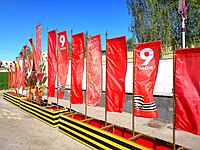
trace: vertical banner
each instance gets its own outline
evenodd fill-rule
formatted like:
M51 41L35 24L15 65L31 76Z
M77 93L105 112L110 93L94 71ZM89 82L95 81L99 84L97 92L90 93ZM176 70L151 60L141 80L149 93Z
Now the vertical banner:
M12 63L10 63L10 86L12 89L13 85L13 74Z
M71 68L72 66L71 75L71 93L70 91L71 99L71 103L74 104L82 104L83 102L82 84L83 75L84 67L84 33L82 32L77 34L72 35L72 63Z
M48 97L54 97L55 93L55 83L57 71L57 67L56 52L56 30L53 30L48 32Z
M86 105L89 106L98 106L102 95L102 55L101 40L101 36L99 33L98 35L92 36L88 38L87 47L87 72L86 70L87 77L86 75L87 81L87 86L86 93L87 91L86 98Z
M30 38L29 41L31 45L32 49L32 58L33 62L31 63L31 67L29 71L33 69L33 64L36 64L34 63L36 59L35 56L35 48L33 40L33 38Z
M42 50L42 46L41 35L41 31L42 27L41 24L37 26L36 29L36 44L35 59L35 68L38 73L40 72L40 68L39 68L41 56Z
M22 90L25 90L25 83L24 85L25 79L25 67L26 63L25 65L25 59L23 51L21 51L20 54L22 58L22 64L21 75L22 81L21 82ZM27 45L26 45L22 47L25 49L23 50L27 49Z
M119 37L110 39L107 39L107 47L106 52L107 50L106 65L106 111L115 112L122 112L124 104L125 94L125 79L127 67L127 54L126 39L127 38L124 36Z
M25 50L24 48L27 59L28 69L30 71L32 68L31 60L30 55L27 49L27 47Z
M66 84L66 82L68 71L69 62L68 55L68 41L66 33L66 31L62 31L64 32L59 32L58 35L58 87L62 88L62 89L58 91L58 98L61 99L62 99L64 95L64 91L60 91L65 88Z
M199 77L200 69L200 48L190 48L186 49L182 49L176 50L175 59L175 90L176 112L175 111L176 118L176 122L175 127L178 129L193 133L193 134L200 135L200 75Z
M17 62L13 61L14 66L13 79L13 88L16 88L16 76L17 72L16 74L17 70L16 63Z
M21 75L21 70L19 62L19 57L16 57L16 88L20 88L21 84L21 78L22 80Z
M134 115L137 116L148 118L157 118L158 116L158 112L153 96L154 87L156 80L158 69L159 62L162 42L160 41L154 41L156 42L151 42L141 43L137 44L135 51L134 60L134 102L135 106Z

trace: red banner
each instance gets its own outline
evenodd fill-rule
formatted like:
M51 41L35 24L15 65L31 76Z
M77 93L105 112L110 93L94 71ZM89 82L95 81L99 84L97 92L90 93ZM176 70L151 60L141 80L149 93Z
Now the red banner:
M37 26L36 29L36 43L35 58L35 68L37 72L40 72L40 68L39 68L41 56L42 51L42 47L41 34L41 28L42 28L41 24Z
M30 55L27 49L28 48L24 49L26 54L27 60L28 68L29 72L32 68L31 60Z
M124 104L125 94L125 79L127 67L127 54L126 39L127 38L124 36L119 37L110 39L107 39L107 50L106 69L106 110L112 112L122 112Z
M35 56L35 48L34 43L32 38L30 38L29 41L32 47L32 55L33 63L32 61L30 70L34 69L33 68L33 64L36 64L34 63L36 59Z
M83 102L82 84L83 73L84 67L84 33L80 33L78 34L72 35L72 59L71 68L72 66L71 73L71 93L70 91L71 97L71 103L74 104L82 104Z
M158 113L155 102L153 96L154 87L156 80L158 69L159 62L162 42L160 41L156 41L154 42L149 42L137 44L135 51L134 60L134 102L135 106L134 115L137 116L148 118L156 118L158 117Z
M68 57L68 41L66 33L66 31L64 31L59 33L58 34L58 87L62 89L58 91L58 98L61 99L63 98L64 94L65 93L61 90L64 89L66 85L66 82L68 71L69 62Z
M25 62L25 58L23 52L24 51L21 52L20 53L20 54L22 58L22 63L21 76L21 82L22 90L25 90L25 83L24 85L25 81L25 64L26 66ZM27 46L26 44L24 47L23 45L24 50L28 47Z
M15 61L16 65L16 88L20 88L21 84L21 70L19 62L19 57L16 57L16 63Z
M56 51L56 30L51 30L53 31L48 32L48 97L54 97L55 93L55 84L57 68Z
M88 43L87 58L87 81L86 101L86 105L91 106L98 106L102 95L102 54L101 41L101 37L99 33L98 35L89 37L87 45Z
M193 134L200 135L200 80L199 76L200 70L200 48L190 48L186 49L182 49L176 50L175 61L175 89L176 111L176 123L175 127L182 130L193 133Z

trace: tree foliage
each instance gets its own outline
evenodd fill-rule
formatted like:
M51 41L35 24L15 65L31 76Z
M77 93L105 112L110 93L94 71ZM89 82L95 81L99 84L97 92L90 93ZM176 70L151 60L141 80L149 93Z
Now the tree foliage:
M162 40L163 44L163 49L162 53L169 53L169 51L181 47L181 21L182 19L180 14L178 14L178 0L174 1L175 0L126 0L127 5L129 13L132 17L132 22L130 25L130 30L134 35L137 39L138 42L144 42L158 40ZM196 46L200 46L200 38L199 40L200 34L200 0L186 0L187 11L186 30L186 46L189 47Z

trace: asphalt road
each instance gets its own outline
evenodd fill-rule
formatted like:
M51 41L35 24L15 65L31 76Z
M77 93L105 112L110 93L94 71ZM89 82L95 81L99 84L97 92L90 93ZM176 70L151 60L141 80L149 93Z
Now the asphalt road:
M89 149L89 148L82 144L58 131L58 129L57 128L53 128L46 124L36 119L22 111L17 107L10 103L2 99L2 93L0 96L0 150L68 150L66 149L75 150L85 150Z

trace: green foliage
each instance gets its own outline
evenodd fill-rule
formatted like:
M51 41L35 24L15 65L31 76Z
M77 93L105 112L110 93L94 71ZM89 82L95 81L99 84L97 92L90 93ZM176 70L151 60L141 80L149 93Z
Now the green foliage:
M0 72L0 90L3 90L8 89L8 72Z
M162 53L169 53L169 50L173 50L177 48L181 47L181 16L178 12L178 0L175 1L171 0L165 1L167 0L126 0L129 13L132 17L132 22L130 26L130 30L136 37L139 42L144 42L158 40L163 40L163 49ZM200 33L200 1L196 0L190 1L186 0L187 12L188 17L186 21L186 47L196 46L200 46L200 39L199 41Z

